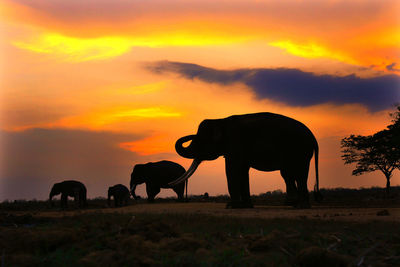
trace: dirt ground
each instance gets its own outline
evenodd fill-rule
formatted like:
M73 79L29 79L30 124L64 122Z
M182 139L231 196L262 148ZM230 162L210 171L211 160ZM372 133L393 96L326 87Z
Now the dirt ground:
M161 214L163 213L190 214L202 214L216 216L230 216L249 218L257 218L270 219L279 218L333 220L365 222L368 221L393 221L400 222L400 208L395 208L391 207L385 208L365 208L343 207L326 207L320 206L309 209L295 209L290 207L280 206L256 206L252 209L225 209L225 203L158 203L150 204L144 203L142 204L136 204L120 208L114 208L94 209L63 211L47 211L37 212L35 216L53 217L64 216L71 216L83 213L93 212L114 213L129 213L133 214L138 213Z
M383 206L377 207L359 207L315 206L310 209L295 209L290 207L257 205L252 209L225 209L225 203L205 202L178 203L174 202L157 202L151 205L144 201L120 208L106 208L106 203L90 203L89 208L81 210L75 209L60 211L59 206L50 209L43 203L16 203L7 204L8 209L0 210L0 251L3 251L2 261L4 266L266 266L312 266L400 266L400 208ZM38 204L39 208L33 208Z

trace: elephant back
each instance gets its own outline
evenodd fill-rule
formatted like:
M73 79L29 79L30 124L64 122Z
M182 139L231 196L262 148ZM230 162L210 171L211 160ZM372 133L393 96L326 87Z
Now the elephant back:
M169 187L168 184L169 182L173 181L178 178L185 173L186 170L180 164L170 161L165 160L159 162L151 163L149 166L149 176L148 178L154 183L158 184L162 187Z

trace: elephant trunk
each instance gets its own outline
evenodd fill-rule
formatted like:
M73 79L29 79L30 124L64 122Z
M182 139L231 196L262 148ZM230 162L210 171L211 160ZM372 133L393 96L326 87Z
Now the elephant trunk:
M108 192L108 197L107 202L108 206L111 206L111 194L112 193Z
M196 170L199 165L200 165L201 161L202 160L194 159L190 167L189 168L182 176L175 180L169 183L168 185L172 187L185 181L189 179Z
M183 143L190 141L194 139L196 135L189 135L181 138L176 141L175 148L178 154L183 157L193 159L195 158L195 155L192 144L185 148L183 147Z
M137 184L134 184L131 188L131 193L132 197L136 200L138 198L135 193L136 188Z
M52 200L52 199L55 194L54 194L51 192L49 196L49 202L51 207L55 206L54 205L53 201Z

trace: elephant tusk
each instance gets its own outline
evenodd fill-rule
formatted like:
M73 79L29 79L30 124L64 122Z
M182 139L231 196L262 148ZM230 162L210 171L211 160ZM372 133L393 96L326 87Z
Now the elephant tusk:
M170 186L176 186L176 185L181 183L185 181L190 178L200 164L202 160L194 159L191 165L187 171L180 177L177 179L173 181L168 184Z

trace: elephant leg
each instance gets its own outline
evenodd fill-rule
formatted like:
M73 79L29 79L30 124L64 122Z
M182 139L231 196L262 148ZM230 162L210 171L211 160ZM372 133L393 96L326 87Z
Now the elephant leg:
M74 202L75 208L79 208L80 206L80 204L81 200L79 191L75 190L74 193Z
M244 208L253 208L253 206L250 195L249 176L249 167L243 167L239 177L240 179L240 191L242 206Z
M116 193L114 196L114 205L115 207L119 207L120 206L119 199L118 195Z
M118 198L119 200L119 205L120 207L124 206L124 197L121 193Z
M68 205L67 206L68 195L63 193L61 195L61 207L62 209L66 209Z
M251 202L250 196L249 185L249 167L239 160L232 159L226 156L225 162L225 166L228 186L228 190L231 197L231 202L227 204L227 208L252 208L253 206Z
M80 192L79 195L79 204L80 208L86 207L85 206L85 202L86 204L85 200L85 196L83 192Z
M81 193L78 193L78 204L79 208L83 208L83 198Z
M240 185L239 181L236 176L235 171L236 167L234 162L226 157L225 160L225 167L227 180L228 188L229 193L231 198L231 202L227 204L227 208L236 208L239 206L240 200Z
M148 197L148 202L154 202L154 199L156 195L160 192L160 187L152 185L148 183L146 183L146 190Z
M130 198L129 195L126 195L124 198L124 206L126 206L131 203L128 202L130 202Z
M83 208L87 206L86 193L86 192L82 190L81 192L80 190L79 199L79 203L81 208Z
M307 182L309 169L309 162L307 162L300 167L298 172L296 176L296 180L298 188L298 202L296 207L299 208L309 208L311 207L309 201L309 194L307 186Z
M184 182L183 184L179 184L179 185L173 188L173 191L177 194L178 200L179 202L183 202L184 198L183 199L184 195Z
M286 186L286 194L285 205L294 206L296 206L298 197L298 192L295 180L295 175L284 169L285 170L281 170L281 175L283 178L285 182Z

